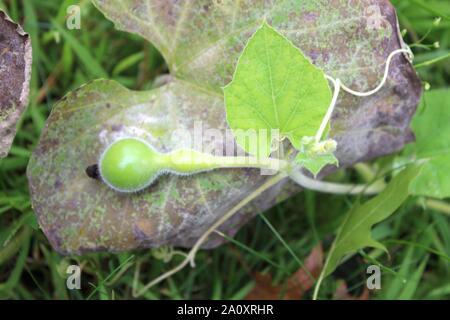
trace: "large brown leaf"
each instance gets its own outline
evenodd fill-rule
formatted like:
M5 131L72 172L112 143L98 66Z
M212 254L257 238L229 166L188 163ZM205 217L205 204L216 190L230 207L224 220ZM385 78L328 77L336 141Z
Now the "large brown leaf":
M403 46L394 10L388 1L318 1L314 0L254 1L200 1L134 0L116 1L96 0L95 4L121 29L139 34L155 44L165 56L174 80L159 89L149 92L132 92L111 81L99 81L89 84L70 94L55 106L28 168L28 174L33 202L40 224L56 249L65 253L79 253L98 250L116 251L167 244L188 247L211 225L272 177L262 176L255 170L221 170L184 178L167 176L144 192L132 195L122 195L108 189L104 184L88 179L83 170L96 161L108 142L120 136L135 135L145 138L161 150L170 150L177 147L176 141L170 139L172 131L182 128L193 133L196 121L201 121L206 128L226 129L225 112L221 87L230 81L237 60L247 40L264 19L287 36L330 75L341 78L347 85L363 90L375 87L382 76L385 60L390 52ZM343 166L399 150L410 138L409 122L420 97L420 83L410 63L401 55L394 59L388 83L377 95L365 99L342 95L332 123L332 135L339 141L338 156ZM259 210L266 209L296 190L286 180L267 191L237 214L221 230L232 235ZM221 243L221 238L210 238L207 248Z
M29 85L31 74L31 63L32 59L30 38L23 30L20 26L13 22L4 12L0 10L0 158L5 157L8 153L16 133L16 124L25 109L28 102L29 89Z

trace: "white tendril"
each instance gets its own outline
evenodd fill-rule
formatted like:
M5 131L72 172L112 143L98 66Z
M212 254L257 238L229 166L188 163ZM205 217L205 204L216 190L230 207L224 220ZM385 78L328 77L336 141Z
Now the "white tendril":
M316 144L321 140L326 127L329 122L331 118L336 105L339 94L341 89L353 95L361 97L367 97L372 95L376 93L382 89L386 82L388 78L390 69L391 62L395 55L402 53L407 53L410 63L414 57L412 52L409 47L405 49L397 49L390 53L386 61L385 66L385 71L382 80L378 86L374 89L370 91L366 92L359 92L351 89L344 85L339 78L335 79L328 75L325 76L329 81L333 83L334 91L333 98L320 126L316 134L315 138Z
M413 54L411 50L412 49L406 48L408 49L398 49L392 52L391 52L386 61L385 68L385 70L383 78L379 85L374 89L370 91L366 92L361 92L355 91L349 88L343 84L341 84L342 89L347 92L353 95L361 97L367 97L372 95L376 93L382 89L386 82L388 78L390 69L391 62L395 55L402 53L404 53L408 54L408 57L410 61L413 59Z

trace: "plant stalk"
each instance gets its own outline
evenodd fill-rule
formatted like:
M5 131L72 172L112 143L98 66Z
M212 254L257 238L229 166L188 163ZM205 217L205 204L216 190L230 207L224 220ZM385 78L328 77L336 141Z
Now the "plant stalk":
M297 170L293 170L289 173L289 177L295 182L301 186L307 189L324 193L343 194L358 195L356 194L374 195L379 193L385 188L384 184L361 185L349 184L343 184L326 182L310 178L303 174L300 169L295 169Z

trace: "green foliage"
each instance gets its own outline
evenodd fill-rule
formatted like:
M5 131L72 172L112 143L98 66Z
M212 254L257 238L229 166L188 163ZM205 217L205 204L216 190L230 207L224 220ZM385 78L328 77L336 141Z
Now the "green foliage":
M363 204L355 204L349 212L340 227L337 235L327 257L323 271L324 276L331 274L336 268L343 257L349 254L365 247L371 247L386 250L385 246L372 238L371 231L374 225L384 220L394 213L403 203L409 196L409 182L416 177L419 171L420 167L416 166L410 166L396 176L389 184L386 189L374 198Z
M224 88L227 116L227 120L231 128L235 133L237 143L247 152L254 153L246 142L247 136L237 132L252 130L258 132L265 129L269 136L258 137L258 156L270 156L272 143L271 130L277 130L279 134L278 139L288 138L296 148L300 148L300 140L306 136L313 136L317 131L327 110L331 100L331 92L323 71L315 66L286 38L280 34L265 22L249 40L238 62L232 82Z
M450 110L450 90L433 90L425 94L416 116L413 121L412 125L416 136L415 150L417 159L426 161L421 170L420 174L415 178L411 184L411 192L416 195L428 196L440 199L450 197Z

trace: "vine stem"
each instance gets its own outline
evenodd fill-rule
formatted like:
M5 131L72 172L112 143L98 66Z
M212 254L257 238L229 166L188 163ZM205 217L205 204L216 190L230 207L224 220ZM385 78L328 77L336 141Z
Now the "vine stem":
M315 139L316 143L319 143L328 124L331 119L334 110L338 99L341 87L341 83L340 79L336 79L336 80L328 76L326 77L333 83L334 87L334 92L332 100L325 116L324 117L319 129L316 134Z
M290 178L299 185L307 189L324 193L358 195L356 194L373 195L380 193L385 187L386 185L379 183L368 185L345 184L326 182L310 178L303 174L300 169L295 169L297 170L292 170L289 174Z
M418 69L424 67L429 66L434 64L445 60L450 58L450 53L449 53L445 55L428 61L415 65L415 68Z

